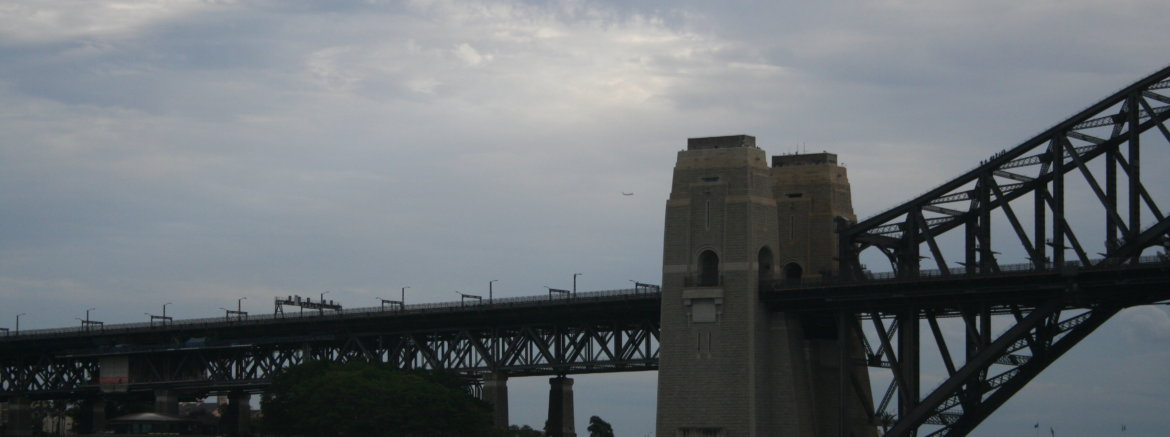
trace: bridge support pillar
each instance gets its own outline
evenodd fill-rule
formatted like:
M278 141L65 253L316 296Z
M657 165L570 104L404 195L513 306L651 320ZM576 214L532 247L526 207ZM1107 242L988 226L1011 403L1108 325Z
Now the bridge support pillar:
M250 405L251 395L246 392L231 392L227 397L227 404L220 421L221 432L229 436L238 437L250 435L250 430L251 410ZM219 404L223 405L222 396Z
M26 398L11 398L7 404L7 418L4 422L5 436L16 436L23 437L32 435L32 422L30 401Z
M179 405L178 396L176 392L172 390L159 389L154 391L155 399L155 413L173 415L179 415Z
M493 423L497 428L506 429L509 425L508 396L507 382L508 376L501 372L492 372L484 376L483 396L483 400L489 403L493 408Z
M80 415L78 426L79 431L85 434L100 434L105 430L106 424L106 400L102 399L88 399L81 402L79 410Z
M869 396L851 387L868 387L868 370L850 363L855 342L840 337L833 314L819 315L788 313L768 305L760 296L834 277L838 269L838 238L834 228L837 218L854 221L846 169L838 165L834 154L821 153L772 156L771 163L750 135L688 139L687 149L678 153L670 197L666 204L660 326L660 365L658 377L657 436L784 437L875 437L876 429L853 426L869 419L859 400ZM845 387L847 397L837 396Z
M547 437L576 437L572 384L573 386L573 379L562 376L554 378L550 378L550 388L547 427Z

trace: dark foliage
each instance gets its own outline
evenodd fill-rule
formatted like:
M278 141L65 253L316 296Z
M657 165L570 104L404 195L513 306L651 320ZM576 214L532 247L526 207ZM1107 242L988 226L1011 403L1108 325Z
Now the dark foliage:
M491 427L490 405L471 396L465 389L466 382L456 375L404 372L380 365L358 362L343 364L323 362L310 362L289 369L276 377L261 401L266 432L311 437L383 436L388 437L434 437L494 436L501 432Z
M614 437L614 433L611 425L597 416L591 416L589 422L587 429L589 432L590 437Z

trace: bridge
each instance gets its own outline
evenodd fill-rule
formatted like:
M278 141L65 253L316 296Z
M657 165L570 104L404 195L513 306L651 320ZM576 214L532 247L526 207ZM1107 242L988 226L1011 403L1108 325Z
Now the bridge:
M1135 82L1017 146L997 152L971 170L911 200L863 221L852 216L847 179L831 154L777 156L769 166L751 136L692 139L679 156L671 198L668 202L662 287L515 298L341 310L336 308L266 315L76 327L0 334L0 400L9 403L8 435L28 435L22 412L32 400L64 399L89 401L94 416L101 416L104 399L154 397L158 411L171 411L179 394L232 393L234 399L263 389L273 373L310 359L378 361L402 368L452 369L482 380L482 394L507 421L507 376L546 375L563 381L559 393L571 406L571 374L660 370L658 435L705 436L776 435L966 435L1043 370L1123 308L1170 300L1170 262L1166 259L1170 222L1157 204L1159 186L1143 179L1141 151L1170 146L1170 67ZM940 362L944 381L924 383L923 361ZM884 369L889 383L872 386L867 368ZM889 264L889 273L872 273L873 261ZM569 424L552 432L574 435ZM950 325L958 327L959 337L945 334Z

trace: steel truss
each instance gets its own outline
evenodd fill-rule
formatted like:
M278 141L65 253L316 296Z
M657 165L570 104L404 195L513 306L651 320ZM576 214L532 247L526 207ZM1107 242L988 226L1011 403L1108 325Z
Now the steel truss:
M899 278L915 278L927 272L921 271L921 260L932 259L935 270L928 274L943 276L1000 273L997 253L1010 251L1027 260L1035 270L1049 270L1073 261L1085 266L1100 263L1113 264L1134 261L1147 248L1166 245L1170 222L1156 203L1153 191L1159 184L1143 181L1141 169L1142 145L1165 148L1170 136L1166 121L1170 116L1170 98L1164 90L1170 87L1170 66L1107 98L1015 148L998 153L978 167L910 201L857 224L840 223L841 275L850 280L864 280L867 275L860 261L863 250L876 249L888 258L894 271ZM992 248L992 217L1007 223L1015 243ZM1067 216L1073 200L1096 199L1099 210L1097 222L1078 211L1076 218ZM954 229L963 249L962 254L945 253L941 238ZM1083 236L1098 237L1097 232L1105 243L1096 251ZM1072 181L1087 187L1087 192L1070 192ZM1025 218L1032 218L1031 229L1025 228ZM1073 258L1067 258L1066 250L1073 250ZM1081 209L1092 205L1077 204Z
M906 203L857 224L839 222L841 281L860 283L875 278L861 265L861 253L874 248L889 260L897 283L940 281L1010 276L1022 269L1002 265L996 257L1002 252L1028 260L1023 271L1060 273L1148 264L1151 257L1141 259L1144 250L1167 247L1170 238L1170 221L1155 202L1157 189L1165 186L1141 175L1142 146L1165 148L1170 141L1170 95L1169 67L1137 82L1020 145L992 156L977 168ZM870 418L890 436L915 436L924 424L938 427L926 435L964 436L1055 360L1124 307L1168 298L1159 292L1124 301L1109 293L1124 293L1126 278L1118 277L1114 289L1090 296L1071 292L1037 296L1027 301L1000 297L962 302L940 302L837 311L839 330L863 343L866 365L888 368L893 378ZM922 342L934 345L946 373L938 386L923 392L920 363ZM958 343L948 342L938 322L944 316L961 321L964 333ZM965 290L995 290L968 281ZM993 229L1005 230L1011 237L993 239ZM992 319L1008 328L994 336ZM1085 207L1096 207L1097 215L1081 213ZM923 269L922 260L931 260L933 269ZM856 366L858 357L843 357ZM1088 241L1103 241L1099 247Z
M865 282L768 291L761 296L771 310L804 314L804 320L822 329L836 319L837 340L853 346L840 348L840 411L864 405L870 423L881 428L886 436L959 436L967 434L1042 371L1122 308L1170 301L1170 261L1144 258L1141 264L1104 265L1095 267L1043 272L1030 271L996 275ZM871 367L870 379L880 387L869 387L859 367ZM882 391L879 382L889 382Z
M493 309L494 315L483 312L487 306L456 311L443 310L442 315L421 314L416 318L391 323L374 319L327 318L314 321L314 326L292 327L279 324L280 330L248 332L246 328L225 324L220 334L203 339L207 332L182 332L162 344L149 345L145 336L131 348L91 346L70 352L50 348L6 356L0 372L0 397L23 396L48 399L97 395L102 358L127 357L130 376L129 391L168 389L201 392L238 390L259 391L268 385L272 376L283 369L311 360L346 362L357 360L386 363L402 369L442 369L478 378L489 373L523 376L658 370L659 355L658 297L656 293L597 301L559 302ZM396 320L393 312L386 312L386 321ZM422 326L421 320L430 320L430 326Z
M1068 309L1058 298L1044 303L1038 307L974 305L963 308L955 314L939 314L933 309L918 308L895 311L873 311L849 318L848 333L863 340L866 365L888 368L893 377L874 411L871 422L881 426L886 436L914 436L923 425L935 426L923 436L965 435L1043 370L1118 311L1120 307L1108 305L1086 309ZM945 381L923 398L921 359L923 343L933 344L945 370ZM938 322L941 317L953 317L961 321L963 332L958 341L945 335ZM1000 323L1005 318L1009 328L997 336L992 332L993 319ZM993 317L1006 312L1008 317Z
M85 381L96 381L98 376L100 367L96 359L75 360L71 359L60 359L47 354L39 355L27 356L22 360L14 362L10 361L0 364L0 393L29 392L49 392L66 393L81 388Z

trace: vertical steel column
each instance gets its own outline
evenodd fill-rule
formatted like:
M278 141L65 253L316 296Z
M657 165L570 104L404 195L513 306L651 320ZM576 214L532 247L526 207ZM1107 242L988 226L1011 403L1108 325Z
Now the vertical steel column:
M978 218L972 213L966 220L964 227L964 231L965 241L964 245L965 255L964 259L965 273L968 277L978 274L978 260L976 254L978 227Z
M1053 164L1053 254L1053 261L1056 269L1063 269L1065 258L1064 254L1065 246L1065 230L1066 224L1064 214L1064 149L1057 140L1053 140L1050 146Z
M965 363L973 362L977 358L982 345L979 327L979 311L975 305L962 308L962 317L965 328ZM961 396L963 411L972 411L976 409L980 400L979 393L981 393L981 383L983 379L980 374L971 377L965 381L963 392Z
M1033 194L1034 206L1034 235L1036 250L1036 256L1040 259L1033 259L1033 266L1038 270L1047 270L1049 267L1048 246L1047 242L1049 241L1046 228L1047 205L1045 199L1048 191L1047 184L1037 184ZM1042 177L1044 172L1049 168L1045 165L1039 177Z
M1140 94L1133 94L1125 101L1128 108L1129 159L1129 194L1128 198L1129 220L1129 233L1126 237L1126 241L1131 241L1141 233L1141 226L1140 189L1141 185L1140 170L1139 101ZM1138 251L1131 260L1136 263L1140 255ZM1152 118L1155 114L1150 114Z
M920 335L919 322L917 317L918 309L899 311L896 316L899 328L897 335L899 362L906 392L903 396L899 397L899 417L904 417L917 406L921 399L920 386Z
M1118 237L1117 230L1118 223L1115 222L1117 207L1117 172L1119 148L1109 148L1105 153L1106 188L1105 199L1106 204L1105 219L1106 235L1105 248L1107 254L1112 255L1113 251L1117 248Z
M917 278L919 275L921 257L920 259L921 233L926 227L919 223L918 216L922 214L920 210L914 210L907 214L905 230L903 241L904 246L899 252L899 274L904 278Z
M991 272L995 263L991 245L991 225L990 174L982 174L976 186L976 195L978 199L979 211L978 217L977 236L979 251L979 273L984 274Z

